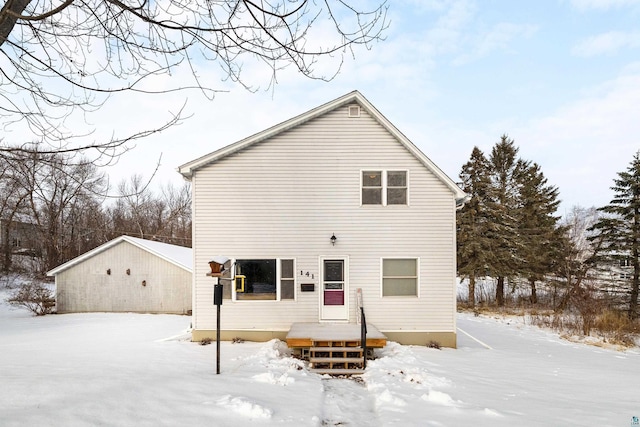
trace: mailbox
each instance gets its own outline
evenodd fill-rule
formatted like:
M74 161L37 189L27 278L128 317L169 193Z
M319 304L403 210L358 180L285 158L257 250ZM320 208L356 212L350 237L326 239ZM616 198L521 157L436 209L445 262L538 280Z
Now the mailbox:
M223 297L223 285L219 284L215 284L217 285L214 285L214 305L218 306L222 305Z

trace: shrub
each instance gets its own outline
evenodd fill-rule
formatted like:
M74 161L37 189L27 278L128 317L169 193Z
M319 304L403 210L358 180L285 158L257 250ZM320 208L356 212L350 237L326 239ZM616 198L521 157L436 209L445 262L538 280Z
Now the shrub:
M597 317L594 326L601 334L612 342L627 346L633 346L635 342L634 336L638 334L638 326L637 322L630 320L626 313L610 309L606 309Z
M441 349L439 342L432 340L427 345L428 348L439 349Z
M212 339L208 337L204 337L200 342L200 345L208 345L212 343Z
M13 292L7 300L7 303L13 306L26 308L37 316L40 316L52 313L55 306L55 298L53 292L43 284L37 283L25 283Z

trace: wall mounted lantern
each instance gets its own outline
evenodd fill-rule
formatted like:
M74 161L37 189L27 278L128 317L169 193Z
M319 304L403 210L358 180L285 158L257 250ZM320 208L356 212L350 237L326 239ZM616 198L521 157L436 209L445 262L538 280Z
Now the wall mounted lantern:
M335 244L337 240L337 236L336 238L335 233L333 233L330 239L332 245L336 245Z

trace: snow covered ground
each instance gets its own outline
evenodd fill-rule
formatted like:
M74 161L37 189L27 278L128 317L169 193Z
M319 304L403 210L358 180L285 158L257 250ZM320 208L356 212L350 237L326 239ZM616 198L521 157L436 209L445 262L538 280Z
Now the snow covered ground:
M5 304L6 292L0 291L0 426L239 426L249 425L312 426L631 426L633 416L640 417L640 351L621 352L564 341L554 334L521 324L518 320L507 321L461 314L458 319L459 327L492 349L460 333L458 350L439 350L391 343L370 362L361 380L329 379L308 372L304 363L288 356L287 346L280 342L221 344L221 375L215 375L215 344L204 346L188 341L189 316L122 314L74 314L33 317L27 311L12 309Z

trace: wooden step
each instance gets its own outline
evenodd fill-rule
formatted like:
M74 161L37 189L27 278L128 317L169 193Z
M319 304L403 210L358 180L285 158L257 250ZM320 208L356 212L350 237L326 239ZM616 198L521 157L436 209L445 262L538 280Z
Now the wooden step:
M311 346L324 347L360 347L360 340L325 340L321 341L313 341Z
M311 352L355 352L362 353L363 349L360 347L324 347L314 346L316 347L312 347L308 350Z
M364 350L360 345L360 341L344 340L314 340L311 347L308 350L308 358L310 366L310 371L318 374L339 375L357 375L364 373L364 359L363 361Z
M363 362L363 357L358 358L344 357L320 357L316 358L314 357L310 357L309 360L310 363L347 363L362 364Z
M310 371L318 374L337 375L359 375L364 373L364 369L329 369L321 368L317 369L313 368L315 369L310 369Z

